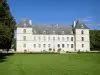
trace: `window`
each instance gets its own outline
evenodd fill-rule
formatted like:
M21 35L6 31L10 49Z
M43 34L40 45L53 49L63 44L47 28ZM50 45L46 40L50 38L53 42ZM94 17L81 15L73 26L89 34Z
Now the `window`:
M69 44L67 44L67 48L69 48Z
M55 49L52 50L55 51Z
M26 36L23 36L23 40L26 40Z
M62 44L62 48L64 48L64 44Z
M73 48L73 44L71 44L71 48Z
M82 23L81 28L84 28L84 25Z
M43 34L46 34L46 31L43 31Z
M63 36L64 35L64 31L62 31Z
M41 44L38 44L39 48L41 47Z
M81 34L84 34L84 31L82 29Z
M23 47L26 48L26 44L24 44Z
M43 38L44 41L46 41L45 35Z
M71 41L73 41L73 37L71 37Z
M37 33L34 29L33 33L36 34Z
M25 30L24 28L23 33L26 33L26 29Z
M62 39L63 42L65 40L63 36Z
M60 41L60 37L58 37L58 41Z
M26 27L26 23L24 23L24 27Z
M36 44L33 44L34 48L36 48Z
M41 37L39 36L38 38L40 42L41 38Z
M50 37L48 37L48 40L50 40Z
M58 44L58 47L60 47L60 44Z
M53 34L55 34L55 31L53 31Z
M84 41L84 37L82 37L82 41Z
M84 44L82 44L82 49L84 46Z
M55 37L53 37L53 41L55 41Z
M67 41L69 41L69 37L67 37Z
M49 45L48 43L48 47L51 47L50 43Z
M46 47L46 44L43 44L43 47Z
M34 41L36 41L36 36L34 36Z

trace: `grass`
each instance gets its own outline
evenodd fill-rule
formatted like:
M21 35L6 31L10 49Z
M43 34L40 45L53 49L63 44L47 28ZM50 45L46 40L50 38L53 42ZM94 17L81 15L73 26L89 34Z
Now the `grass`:
M5 56L7 57L3 60L5 61L0 62L0 75L100 75L100 54L98 53L84 53L80 54L16 54L9 56Z

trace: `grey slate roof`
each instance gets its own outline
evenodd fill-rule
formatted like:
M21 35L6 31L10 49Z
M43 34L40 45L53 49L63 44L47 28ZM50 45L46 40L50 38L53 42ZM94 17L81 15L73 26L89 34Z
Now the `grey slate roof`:
M32 32L33 30L33 34L49 34L47 35L52 34L63 35L70 34L68 35L74 34L72 32L72 28L73 27L64 25L54 24L48 24L50 25L44 24L36 24L30 25L28 20L23 20L25 21L21 21L18 25L17 27L26 27L24 28L32 27L33 28Z
M54 34L63 35L68 34L72 34L72 27L68 26L70 27L62 25L33 25L33 33L37 32L35 33L40 34Z
M78 20L77 20L75 28L78 29L89 29L84 23Z
M25 19L23 20L19 23L17 27L21 27L25 28L32 27L33 28L32 32L33 30L33 34L49 34L47 35L51 34L64 35L68 35L66 34L72 35L73 33L73 29L89 29L84 23L78 20L77 19L75 27L70 26L72 25L69 26L60 24L61 25L57 24L48 24L50 25L46 24L35 24L31 25L29 21L30 20Z

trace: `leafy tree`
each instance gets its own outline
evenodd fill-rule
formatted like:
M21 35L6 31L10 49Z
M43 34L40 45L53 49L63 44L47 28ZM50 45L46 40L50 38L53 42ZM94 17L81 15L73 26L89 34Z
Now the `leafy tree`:
M91 50L99 50L100 52L100 30L90 30L90 44Z
M14 36L15 24L16 24L15 20L11 14L9 6L7 2L7 0L0 0L0 49L10 49L11 48L12 40Z

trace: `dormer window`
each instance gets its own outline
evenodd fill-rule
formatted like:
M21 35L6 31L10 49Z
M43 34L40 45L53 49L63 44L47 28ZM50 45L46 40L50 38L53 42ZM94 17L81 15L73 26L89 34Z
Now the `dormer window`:
M84 34L84 31L82 29L81 34Z
M25 30L24 28L23 33L26 33L26 29Z
M81 28L83 28L84 27L82 23Z
M36 34L37 33L34 29L33 33Z
M26 23L24 23L24 27L26 27Z
M46 31L43 31L43 34L46 34Z
M55 31L53 31L53 34L55 34Z
M64 31L62 31L63 36L64 35Z

